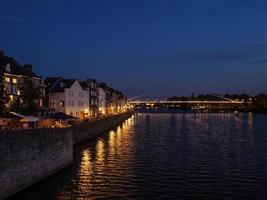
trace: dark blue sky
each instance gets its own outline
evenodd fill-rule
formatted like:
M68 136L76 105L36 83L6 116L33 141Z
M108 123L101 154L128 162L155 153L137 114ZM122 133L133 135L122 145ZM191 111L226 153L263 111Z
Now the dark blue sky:
M91 77L104 81L131 96L149 92L164 92L158 96L180 95L204 92L215 92L219 93L244 92L250 93L267 92L267 0L80 0L74 1L52 0L41 1L31 0L10 0L0 2L0 49L4 50L7 55L14 56L20 63L31 63L38 74L45 76L62 75L66 77L86 78Z

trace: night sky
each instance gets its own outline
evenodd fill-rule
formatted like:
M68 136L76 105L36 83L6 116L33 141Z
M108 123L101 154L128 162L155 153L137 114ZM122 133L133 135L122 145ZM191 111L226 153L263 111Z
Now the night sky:
M45 76L56 76L61 75L67 78L95 78L123 91L129 97L145 93L156 92L153 98L161 98L176 95L189 95L193 93L239 93L244 92L254 94L261 92L267 92L267 0L82 0L72 1L48 0L44 1L32 0L10 0L6 1L0 0L0 49L4 50L6 54L15 57L21 64L32 63L37 74Z

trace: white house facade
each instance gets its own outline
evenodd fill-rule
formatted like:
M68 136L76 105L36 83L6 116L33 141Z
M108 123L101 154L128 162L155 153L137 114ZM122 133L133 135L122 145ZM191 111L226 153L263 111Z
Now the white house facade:
M49 103L50 107L54 108L56 112L62 112L68 115L69 115L82 119L87 118L89 114L89 91L83 89L78 80L72 79L62 79L58 81L55 84L49 88Z

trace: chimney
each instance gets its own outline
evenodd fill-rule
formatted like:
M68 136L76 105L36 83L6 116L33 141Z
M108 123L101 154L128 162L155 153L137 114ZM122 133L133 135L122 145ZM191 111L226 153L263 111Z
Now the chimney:
M4 57L4 51L0 50L0 57Z
M31 72L32 70L32 65L31 64L27 64L23 66L24 69Z

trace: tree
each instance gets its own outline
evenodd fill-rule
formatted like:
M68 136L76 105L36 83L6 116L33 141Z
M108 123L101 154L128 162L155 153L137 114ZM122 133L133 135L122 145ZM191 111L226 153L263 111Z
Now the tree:
M258 94L258 95L254 97L253 102L253 109L260 112L266 112L267 110L267 95L263 94Z
M190 97L190 100L194 101L196 97L195 94L196 93L192 93Z
M25 114L30 114L36 112L38 107L37 104L38 100L40 96L40 91L38 87L36 87L36 86L31 78L24 78L24 79L20 87L19 86L20 95L17 100L13 103L12 108L15 112L19 112Z

